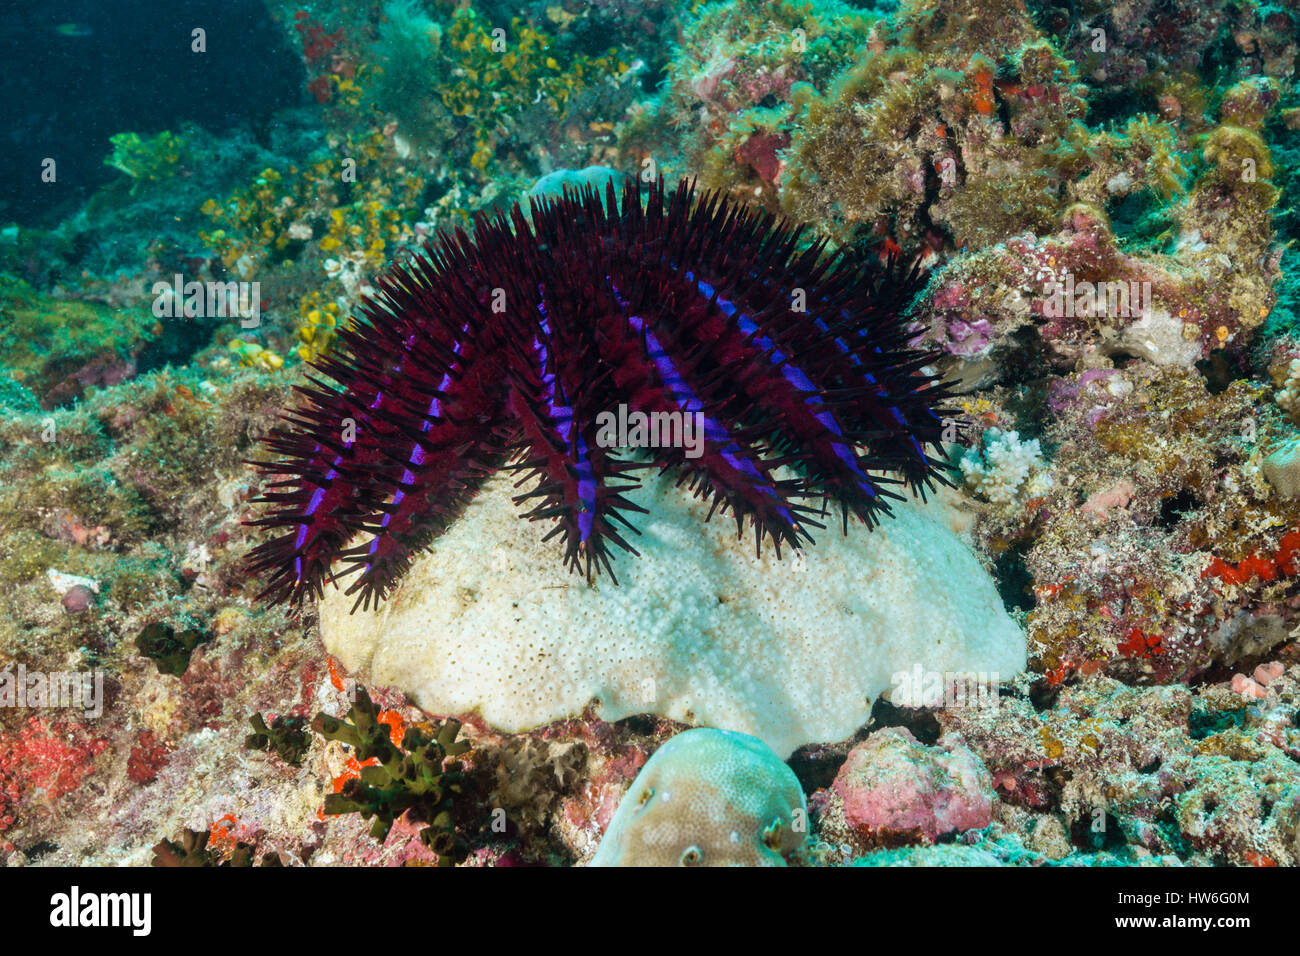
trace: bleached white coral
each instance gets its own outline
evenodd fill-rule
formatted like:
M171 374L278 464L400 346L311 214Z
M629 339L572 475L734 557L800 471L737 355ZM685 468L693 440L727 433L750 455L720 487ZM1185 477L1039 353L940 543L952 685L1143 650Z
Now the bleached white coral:
M1016 431L991 428L983 435L982 449L967 449L958 462L966 485L973 494L996 504L1007 504L1015 500L1019 492L1033 473L1041 471L1044 464L1038 439L1022 441Z
M1300 417L1300 357L1291 361L1288 367L1284 382L1275 396L1276 404L1293 417Z
M569 571L542 535L521 533L513 477L503 471L490 478L462 515L415 563L386 604L351 614L354 598L330 587L320 605L321 636L327 649L365 683L401 688L430 714L477 716L499 730L515 734L589 710L607 722L643 713L757 736L783 758L805 743L843 740L869 720L873 698L894 686L897 672L920 666L923 672L985 672L1009 679L1025 665L1025 635L1006 612L994 584L965 542L950 530L937 503L895 502L894 515L872 530L827 528L797 558L786 550L781 561L769 546L756 558L751 530L741 542L732 521L703 521L710 507L668 475L648 477L627 497L646 509L634 544L642 556L614 555L618 585L603 577L591 585Z

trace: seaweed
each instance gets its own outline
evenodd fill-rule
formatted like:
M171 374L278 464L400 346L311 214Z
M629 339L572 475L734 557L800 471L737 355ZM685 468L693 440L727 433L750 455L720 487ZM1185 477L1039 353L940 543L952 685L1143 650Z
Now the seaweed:
M194 648L211 640L211 635L205 635L194 629L188 629L178 632L168 625L157 621L146 626L137 636L135 644L140 653L154 661L160 673L180 677L187 670Z
M364 821L373 819L369 834L381 843L385 841L394 822L409 811L413 820L426 824L420 833L421 842L438 855L438 866L451 866L466 859L467 844L456 832L453 812L456 797L464 791L463 764L453 759L470 750L468 742L455 740L462 724L452 718L440 724L431 736L417 727L408 727L399 747L392 743L390 725L380 720L380 714L363 687L358 687L356 699L345 720L320 712L312 722L313 730L330 740L336 740L353 748L356 760L363 764L359 777L348 780L339 792L325 796L324 812L332 816L358 812Z
M310 739L304 728L304 720L300 717L281 715L275 718L268 727L261 713L257 713L248 718L254 732L245 737L245 747L274 753L290 765L296 767L301 765L302 759L310 747Z

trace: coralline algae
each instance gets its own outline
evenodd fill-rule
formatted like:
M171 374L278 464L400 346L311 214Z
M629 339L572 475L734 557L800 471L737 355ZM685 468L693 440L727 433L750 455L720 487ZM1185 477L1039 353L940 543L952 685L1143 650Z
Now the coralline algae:
M322 637L329 651L372 684L400 687L428 712L448 715L476 713L498 729L516 733L591 709L605 721L643 713L753 734L784 756L805 743L842 740L867 721L872 699L890 688L899 672L974 672L1009 680L1025 663L1025 637L1007 614L988 575L962 540L941 522L941 509L904 503L872 532L852 526L847 537L828 529L802 555L758 558L735 541L734 524L722 518L704 523L705 508L667 479L653 479L631 497L650 511L635 542L643 558L617 563L620 585L587 585L556 562L548 545L519 525L508 477L492 481L378 611L349 614L353 600L329 588L320 608Z
M852 831L853 836L869 845L876 841L885 844L916 839L932 842L945 834L983 828L991 822L995 797L990 774L957 734L946 735L933 747L922 746L905 727L889 727L875 733L852 749L832 784L831 815Z

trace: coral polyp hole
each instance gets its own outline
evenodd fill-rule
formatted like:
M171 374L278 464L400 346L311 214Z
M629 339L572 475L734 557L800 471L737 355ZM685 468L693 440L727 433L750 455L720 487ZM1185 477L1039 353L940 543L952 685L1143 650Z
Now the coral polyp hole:
M1139 356L1133 354L1122 350L1116 350L1108 353L1108 356L1111 360L1115 368L1120 369L1126 368L1139 360Z
M1171 529L1185 518L1188 514L1197 510L1202 506L1202 502L1194 495L1185 490L1165 499L1162 503L1158 516L1154 522L1156 526L1167 530Z
M771 822L765 829L762 835L762 839L765 846L775 851L779 849L782 843L783 839L784 826L782 820L778 819Z

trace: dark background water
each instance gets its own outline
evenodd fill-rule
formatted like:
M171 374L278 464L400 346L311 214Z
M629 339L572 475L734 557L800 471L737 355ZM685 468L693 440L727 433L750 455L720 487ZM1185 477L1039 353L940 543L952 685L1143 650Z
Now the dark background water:
M301 101L304 81L298 57L259 0L141 0L132 3L97 0L40 0L34 4L4 0L0 5L0 123L4 155L0 165L0 224L49 222L117 173L103 163L112 148L108 137L120 132L153 133L192 121L217 132L239 125L262 135L273 111ZM198 26L206 30L206 53L191 52L191 31ZM57 182L41 182L42 161L48 156L57 162Z

